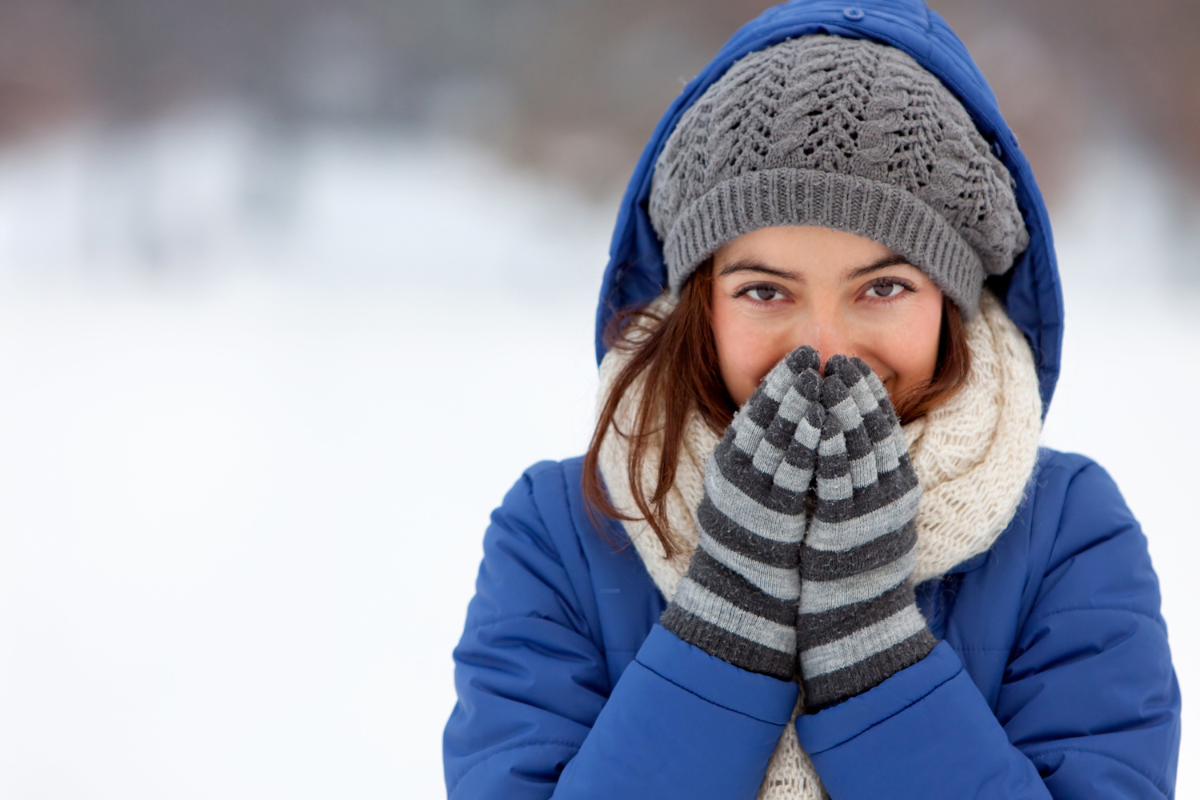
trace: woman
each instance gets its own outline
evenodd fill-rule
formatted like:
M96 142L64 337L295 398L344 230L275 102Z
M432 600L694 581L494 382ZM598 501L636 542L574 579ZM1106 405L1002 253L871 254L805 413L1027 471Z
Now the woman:
M739 32L669 110L645 151L622 207L600 305L601 403L596 433L586 458L532 466L493 515L478 583L455 659L459 699L443 740L451 798L692 798L1171 797L1178 751L1180 701L1145 540L1107 474L1083 457L1037 449L1040 424L1057 376L1062 324L1061 300L1046 212L1029 169L982 78L949 28L920 2L880 1L848 8L798 1L771 10Z

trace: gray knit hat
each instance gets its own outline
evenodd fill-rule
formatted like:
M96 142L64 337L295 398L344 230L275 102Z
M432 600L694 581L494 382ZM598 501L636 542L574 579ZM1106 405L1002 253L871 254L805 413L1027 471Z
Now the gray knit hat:
M1004 274L1030 241L1014 196L1012 177L977 130L965 109L941 82L901 50L870 41L815 35L792 39L740 59L684 114L656 163L650 198L650 218L663 244L671 291L676 294L695 268L726 242L761 228L785 225L810 225L847 231L886 245L927 274L970 317L976 312L984 276Z

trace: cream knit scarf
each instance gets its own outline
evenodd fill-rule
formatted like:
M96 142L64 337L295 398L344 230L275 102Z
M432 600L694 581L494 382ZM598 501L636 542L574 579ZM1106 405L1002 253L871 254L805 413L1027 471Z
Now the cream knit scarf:
M984 292L978 314L966 325L973 366L964 388L939 409L904 427L912 460L924 491L917 518L918 554L914 583L939 576L966 559L988 550L1014 516L1035 465L1041 425L1041 409L1036 370L1026 341L993 295ZM666 499L667 517L681 553L668 560L656 535L643 521L623 523L652 580L669 602L696 546L694 513L702 498L704 465L720 438L695 413L688 423L674 485ZM774 800L806 800L827 797L810 760L799 745L793 725L787 725L771 759L758 798ZM611 431L600 450L599 468L615 508L636 517L626 468L628 441ZM612 349L601 363L599 396L602 406L612 382L629 355ZM620 402L615 419L619 428L629 430L642 394L636 383ZM648 452L643 471L646 496L652 494L658 463L657 452ZM670 311L671 302L663 297L652 306L659 312Z

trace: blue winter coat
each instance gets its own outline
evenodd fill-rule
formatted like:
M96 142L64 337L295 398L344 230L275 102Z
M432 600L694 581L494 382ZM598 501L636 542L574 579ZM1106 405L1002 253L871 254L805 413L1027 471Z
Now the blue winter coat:
M918 587L918 602L940 643L928 657L848 702L796 720L797 734L832 798L1172 798L1180 738L1180 699L1145 538L1107 473L1084 457L1043 451L1019 512L989 551ZM655 623L666 605L618 523L591 520L583 505L580 459L541 463L528 470L493 515L462 640L455 652L458 700L443 737L449 797L464 800L539 798L753 798L796 699L796 685L736 668L685 643ZM612 309L656 296L665 282L661 251L645 211L653 163L682 112L737 58L789 37L818 32L875 39L907 51L957 94L1017 181L1018 198L1032 243L1008 277L992 284L1035 351L1044 405L1048 405L1058 373L1063 307L1046 211L1031 172L978 69L948 26L918 0L859 0L856 6L809 0L773 8L738 33L668 111L643 154L624 200L596 321L600 330Z

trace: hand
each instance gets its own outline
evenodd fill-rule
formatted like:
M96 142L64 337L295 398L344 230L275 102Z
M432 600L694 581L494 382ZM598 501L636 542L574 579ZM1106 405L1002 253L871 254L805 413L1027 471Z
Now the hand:
M820 405L819 355L810 347L803 347L791 353L771 371L734 419L706 466L704 495L697 513L699 544L673 600L662 616L662 624L682 639L736 666L789 681L795 675L797 602L800 596L799 556L806 525L806 507L825 410Z
M801 587L798 623L798 654L805 690L805 706L811 713L863 692L923 658L937 644L918 609L910 580L916 557L915 520L921 489L909 458L903 433L883 385L863 361L836 355L827 362L819 400L825 412L820 441L815 485L816 503L801 552Z

